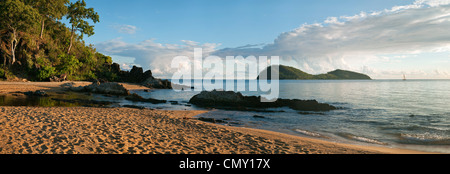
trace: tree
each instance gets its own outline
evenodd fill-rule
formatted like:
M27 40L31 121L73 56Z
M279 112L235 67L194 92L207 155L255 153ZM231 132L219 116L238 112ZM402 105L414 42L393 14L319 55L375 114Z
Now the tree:
M70 54L70 51L72 47L73 42L73 38L75 34L76 31L79 31L83 37L83 34L90 36L94 34L94 26L90 25L89 24L85 19L90 19L95 23L99 22L99 15L95 12L93 8L86 8L86 4L84 0L82 0L74 3L70 3L68 10L67 18L72 25L71 30L70 44L67 51L67 54Z
M19 32L22 31L24 32L35 24L35 21L39 21L40 17L38 11L28 5L25 5L22 1L18 0L2 0L0 3L0 23L2 26L6 26L7 30L10 35L11 49L11 59L10 61L13 65L16 61L15 53L18 42L20 40L19 36Z
M52 20L60 20L67 12L67 8L66 4L69 3L69 0L25 0L25 3L32 6L39 11L40 15L41 15L41 19L40 24L41 22L40 39L44 38L43 37L43 36L45 25L45 21L49 19Z

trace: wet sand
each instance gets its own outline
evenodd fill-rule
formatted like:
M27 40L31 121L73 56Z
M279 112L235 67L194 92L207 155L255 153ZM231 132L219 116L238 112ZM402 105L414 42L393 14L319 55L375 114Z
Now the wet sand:
M422 152L401 149L343 144L301 137L263 130L224 126L200 121L191 117L208 111L174 111L120 108L55 107L0 107L0 154L369 154L384 153L417 154ZM11 82L0 82L0 90L5 94L17 91L54 90L59 91L61 83ZM141 87L129 84L128 88ZM90 83L88 82L76 82L80 83Z

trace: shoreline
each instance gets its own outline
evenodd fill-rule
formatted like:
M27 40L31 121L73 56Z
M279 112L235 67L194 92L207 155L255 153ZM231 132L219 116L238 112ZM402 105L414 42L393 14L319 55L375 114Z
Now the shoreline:
M73 83L73 87L84 86L92 84L92 82L84 81L76 81L54 82L16 82L0 81L0 95L8 95L17 92L26 92L31 91L42 90L48 92L61 92L67 90L60 86L67 83ZM143 86L135 84L127 83L119 83L129 90L150 90L150 88Z
M0 106L0 154L9 153L47 153L78 154L91 153L108 154L135 153L152 154L156 153L183 154L304 154L434 154L430 152L425 152L412 150L373 146L346 144L323 140L258 129L225 126L192 119L194 116L209 111L178 111L119 108L52 107L8 107ZM65 90L59 86L68 82L57 83L53 82L0 82L0 95L7 95L19 91L23 92L39 90L55 92ZM128 90L145 89L138 85L126 84ZM77 85L83 85L90 84L90 82L73 82Z
M303 137L265 130L237 127L233 127L204 122L192 118L197 115L209 111L176 111L121 108L54 107L0 107L0 154L433 154L428 152L382 147L345 144Z

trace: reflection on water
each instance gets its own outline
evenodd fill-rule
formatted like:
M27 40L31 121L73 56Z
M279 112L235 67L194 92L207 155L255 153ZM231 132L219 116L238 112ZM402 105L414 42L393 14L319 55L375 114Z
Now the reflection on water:
M72 100L76 101L85 100L90 100L101 99L101 97L97 95L87 95L79 93L67 92L63 94L50 93L48 97L28 96L22 95L18 96L14 96L10 95L0 96L0 106L23 106L46 107L71 107L86 106L90 105L82 102L66 102Z

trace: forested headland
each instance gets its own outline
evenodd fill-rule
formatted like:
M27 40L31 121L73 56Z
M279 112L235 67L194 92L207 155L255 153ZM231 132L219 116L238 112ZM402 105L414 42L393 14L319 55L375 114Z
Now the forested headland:
M82 0L75 2L71 2L68 0L0 0L0 80L13 80L48 81L54 77L68 77L65 79L77 81L82 80L102 79L110 81L120 81L121 79L117 63L114 66L111 57L102 54L96 51L93 45L87 45L82 38L89 37L95 34L95 23L101 22L98 13L92 8L88 8L86 2ZM66 18L69 24L64 24L61 20Z

